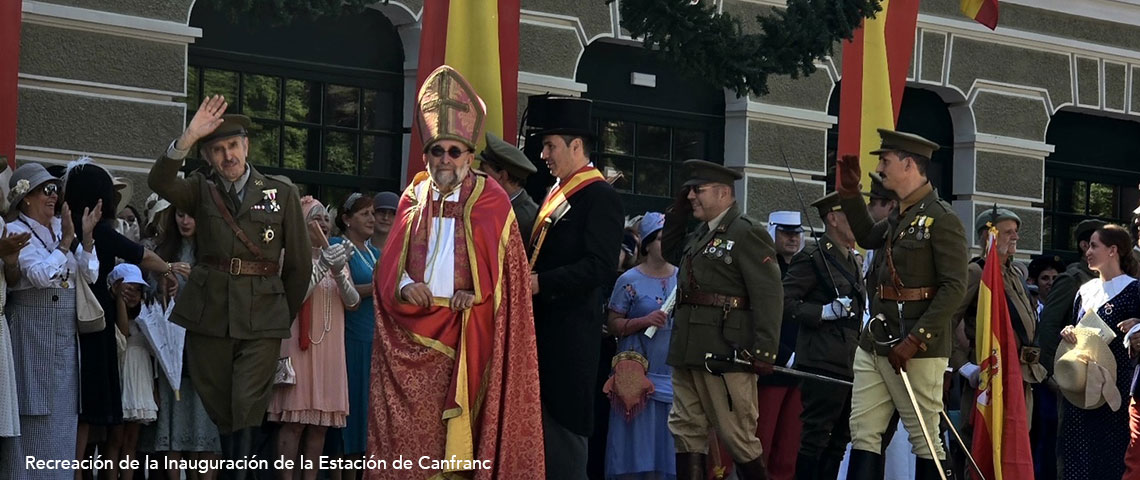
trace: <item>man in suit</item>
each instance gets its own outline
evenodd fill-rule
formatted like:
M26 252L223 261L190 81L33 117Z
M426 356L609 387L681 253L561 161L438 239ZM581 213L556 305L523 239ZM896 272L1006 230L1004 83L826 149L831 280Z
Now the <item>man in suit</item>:
M743 480L768 478L761 440L757 436L757 375L769 375L777 358L783 303L781 279L773 240L761 223L743 215L735 200L734 184L742 174L714 163L701 160L686 160L690 176L667 215L661 246L665 258L679 262L677 308L667 363L673 367L674 404L668 422L677 448L676 465L677 479L704 479L709 430L713 428L740 468L739 475ZM702 222L694 233L686 236L686 226L691 218Z
M913 451L916 455L916 480L940 479L936 459L946 458L938 433L944 376L953 343L952 318L965 293L966 240L962 224L946 202L940 201L926 174L931 155L939 145L913 134L880 129L881 147L870 153L879 157L877 169L886 188L898 195L900 207L884 221L875 222L870 218L860 188L861 172L857 155L840 158L838 187L842 207L859 244L866 249L885 247L877 269L878 294L871 300L873 316L883 316L864 329L854 361L854 382L850 423L853 440L849 479L882 478L881 449L882 434L896 408L910 436ZM914 391L907 392L899 372L906 370ZM911 392L919 410L912 406ZM920 424L926 424L926 438Z
M290 336L291 323L299 311L309 285L312 268L310 242L301 211L297 189L286 178L263 175L248 163L250 118L240 115L224 115L227 104L222 96L206 97L183 133L174 140L152 168L148 180L149 187L180 210L197 219L196 248L198 258L173 313L172 320L187 329L185 345L188 370L205 408L223 436L223 453L229 458L238 458L251 452L252 427L260 426L269 400L281 340ZM196 144L201 157L213 168L205 173L198 171L184 178L176 177L185 157Z
M812 202L826 226L823 236L795 256L783 280L785 324L790 323L799 329L795 369L850 381L853 377L852 363L858 342L864 298L864 286L855 257L855 240L839 202L838 194L832 193ZM835 384L809 380L802 382L802 433L796 467L796 478L810 480L836 478L850 438L849 426L851 387Z
M485 132L486 146L479 156L483 170L502 187L510 199L523 242L528 245L535 218L538 212L538 206L523 187L530 175L536 173L537 169L521 150L500 138L492 132Z
M586 479L587 439L593 428L593 404L600 344L598 336L603 320L601 291L613 278L613 272L617 265L624 225L624 219L618 194L589 162L589 151L591 140L591 101L575 97L545 97L545 114L534 135L542 141L542 158L557 182L543 202L531 233L532 265L531 284L538 352L546 458L546 479Z

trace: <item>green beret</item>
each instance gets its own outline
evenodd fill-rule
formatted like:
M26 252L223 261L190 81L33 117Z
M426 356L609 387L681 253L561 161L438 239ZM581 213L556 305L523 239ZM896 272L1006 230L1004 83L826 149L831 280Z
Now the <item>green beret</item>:
M908 152L912 154L920 155L929 159L935 151L939 149L939 145L918 135L881 128L877 129L881 139L881 145L879 149L869 152L873 155L880 155L883 153L893 151L901 151Z
M247 136L252 124L250 118L244 115L236 114L227 114L222 116L223 122L212 132L198 140L198 146L204 146L216 140L233 136Z
M532 174L537 173L537 168L524 153L515 146L503 140L492 132L485 132L486 147L479 155L480 161L492 164L497 168L508 171L512 175L524 180Z
M688 179L683 185L689 187L701 185L709 183L719 183L732 186L735 181L743 178L742 174L719 164L697 159L691 159L683 162L683 165L689 169L689 174Z
M835 211L841 211L840 198L839 194L837 192L833 192L818 199L811 203L811 206L817 209L821 219L825 219L828 213Z
M1004 220L1014 220L1020 227L1021 221L1019 216L1009 209L998 207L985 209L978 214L975 220L975 231L980 232L987 228L987 223L994 225Z

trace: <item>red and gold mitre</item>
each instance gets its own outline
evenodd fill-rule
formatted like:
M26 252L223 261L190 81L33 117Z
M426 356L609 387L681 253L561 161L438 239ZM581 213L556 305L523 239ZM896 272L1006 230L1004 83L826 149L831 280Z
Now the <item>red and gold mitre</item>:
M478 140L482 135L486 114L486 106L470 84L458 71L447 65L442 65L432 72L424 81L418 93L415 109L415 120L418 124L423 146L425 151L436 141L447 139L461 142L474 149Z

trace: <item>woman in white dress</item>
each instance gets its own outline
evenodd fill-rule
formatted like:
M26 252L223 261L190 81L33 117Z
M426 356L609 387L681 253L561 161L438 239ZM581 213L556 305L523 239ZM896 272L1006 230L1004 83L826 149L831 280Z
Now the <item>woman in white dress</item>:
M3 312L6 297L7 283L19 281L18 257L19 251L30 239L29 233L8 235L6 225L3 228L3 237L0 241L0 259L5 275L0 275L0 438L20 436L19 419L18 392L10 330ZM0 198L0 207L7 202ZM10 274L12 278L5 278Z

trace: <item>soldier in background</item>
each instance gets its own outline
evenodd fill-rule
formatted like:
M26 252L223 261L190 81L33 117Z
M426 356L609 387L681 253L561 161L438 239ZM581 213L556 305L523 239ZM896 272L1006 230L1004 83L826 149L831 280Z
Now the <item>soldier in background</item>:
M525 155L521 150L490 132L485 133L486 146L479 156L482 170L503 187L511 202L524 245L530 245L529 240L538 211L538 206L524 188L528 177L537 172L537 168Z
M744 480L767 478L762 443L757 437L757 374L770 374L777 355L783 297L773 240L760 223L742 215L735 201L734 182L742 178L740 173L704 160L687 160L690 176L667 216L661 245L666 259L680 259L674 328L667 363L673 367L674 401L668 423L677 448L676 466L678 480L704 479L710 427L740 466L739 475ZM686 236L685 227L691 217L702 223L693 234Z
M805 242L802 223L801 214L795 211L774 211L769 214L768 223L768 233L773 237L781 274L785 274L794 255L803 249Z
M799 330L795 363L795 369L849 381L853 379L852 363L857 346L865 297L863 283L854 250L855 240L835 192L812 202L825 226L825 232L818 240L795 256L783 280L785 329L788 322ZM801 384L802 398L802 433L796 465L796 478L801 480L832 479L836 478L850 438L851 387L818 381L806 380Z

